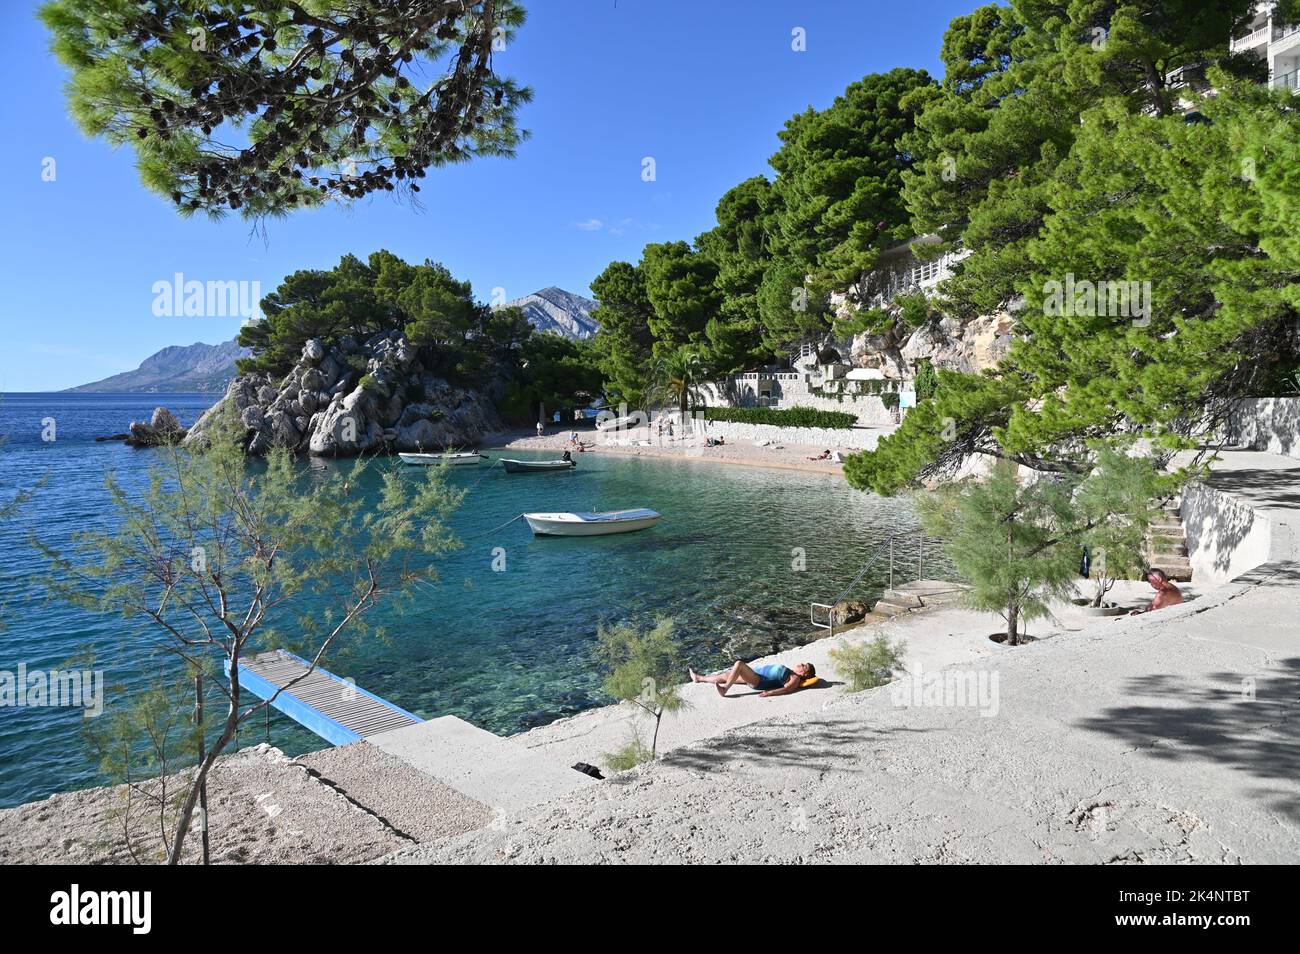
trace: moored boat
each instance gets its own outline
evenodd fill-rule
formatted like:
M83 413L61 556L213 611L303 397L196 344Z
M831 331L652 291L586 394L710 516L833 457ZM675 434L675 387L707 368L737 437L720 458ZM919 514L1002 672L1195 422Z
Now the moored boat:
M606 512L587 512L523 513L524 518L536 535L576 536L590 536L632 532L652 527L662 518L658 512L645 508Z
M521 460L501 458L502 467L509 473L529 473L559 471L573 469L576 465L575 461L558 459L550 460Z
M463 466L478 465L483 458L478 452L436 453L428 453L400 452L399 456L403 462L409 465L430 466L444 465L449 466Z

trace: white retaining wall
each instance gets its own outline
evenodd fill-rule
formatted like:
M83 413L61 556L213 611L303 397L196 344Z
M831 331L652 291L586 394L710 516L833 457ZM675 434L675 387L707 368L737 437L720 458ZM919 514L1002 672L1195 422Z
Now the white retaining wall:
M1225 583L1268 561L1272 542L1272 527L1270 521L1241 499L1198 482L1185 488L1180 509L1193 576L1197 583Z
M886 407L880 396L847 394L841 399L814 394L800 373L782 372L777 374L737 375L724 381L707 384L700 388L706 404L717 406L746 407L758 406L758 398L754 390L758 385L758 379L770 380L774 398L779 401L778 408L783 409L802 407L852 414L856 416L858 425L878 426L896 423L896 411Z
M1228 432L1230 442L1253 449L1300 459L1300 398L1259 398L1239 401L1229 419Z
M702 427L700 422L695 422L696 436L724 437L728 441L769 441L773 443L807 445L833 450L870 450L875 448L880 438L890 433L891 429L869 428L856 428L844 429L822 428L784 427L772 425L714 421L706 421Z

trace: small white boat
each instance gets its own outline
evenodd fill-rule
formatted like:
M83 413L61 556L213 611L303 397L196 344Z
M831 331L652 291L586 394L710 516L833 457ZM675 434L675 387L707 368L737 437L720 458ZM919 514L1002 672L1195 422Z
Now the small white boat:
M576 466L576 462L571 460L556 459L552 460L520 460L501 458L502 467L509 473L528 473L570 470Z
M649 423L644 414L634 413L629 415L618 417L597 418L595 428L600 431L619 430L634 428Z
M528 513L522 514L536 535L585 536L604 535L637 531L654 526L662 518L659 513L649 509L641 508L607 512L592 512Z
M403 462L409 465L432 466L442 465L451 466L461 466L478 465L483 458L476 452L461 452L444 454L434 453L414 453L400 452L399 456Z

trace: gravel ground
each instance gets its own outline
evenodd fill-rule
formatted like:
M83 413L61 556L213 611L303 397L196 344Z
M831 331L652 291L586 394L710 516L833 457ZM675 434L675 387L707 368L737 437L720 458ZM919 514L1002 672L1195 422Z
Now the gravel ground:
M209 794L211 858L214 863L351 863L368 860L411 842L310 774L302 765L269 746L258 745L220 760L210 777ZM152 862L163 860L157 813L147 811L138 795L133 800L131 823L134 857L124 836L125 785L58 794L43 800L0 811L0 863L78 864ZM195 832L186 840L187 863L199 861L200 840Z
M341 790L349 797L380 817L395 830L420 842L431 841L483 827L492 821L492 812L485 806L439 781L424 774L403 761L365 742L327 749L299 757L297 761L322 777L322 781Z

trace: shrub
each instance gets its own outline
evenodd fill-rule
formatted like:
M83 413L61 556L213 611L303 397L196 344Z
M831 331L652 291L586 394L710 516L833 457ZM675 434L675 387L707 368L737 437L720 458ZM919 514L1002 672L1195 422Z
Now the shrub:
M639 735L634 735L624 746L603 755L604 764L611 773L618 773L626 771L653 760L655 754L650 747L646 745Z
M829 650L829 654L837 673L846 679L849 692L857 692L887 684L892 680L894 670L901 669L905 644L901 641L891 644L884 635L878 635L875 639L852 643L845 643Z
M790 408L744 407L710 407L695 410L703 414L706 420L740 423L763 424L787 427L810 427L838 429L847 429L855 426L857 419L854 414L800 407Z

